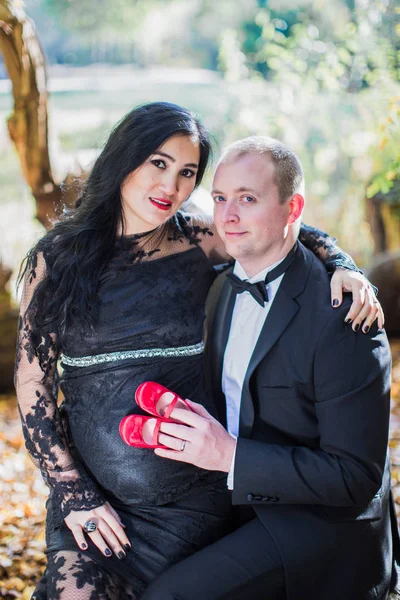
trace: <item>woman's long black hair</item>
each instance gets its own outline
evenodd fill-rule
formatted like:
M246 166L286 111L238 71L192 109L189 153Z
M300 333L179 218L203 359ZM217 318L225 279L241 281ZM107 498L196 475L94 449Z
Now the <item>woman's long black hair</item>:
M37 285L27 313L31 332L31 338L36 348L40 345L42 337L49 333L55 333L59 341L71 323L77 319L88 324L94 324L97 314L99 281L101 273L111 256L118 228L124 225L120 191L121 185L130 172L135 170L169 138L175 134L196 136L200 146L200 158L195 187L200 184L208 162L210 153L210 144L207 132L198 120L186 109L174 104L163 102L154 102L137 107L125 116L112 132L103 150L96 161L72 213L61 220L29 252L20 276L20 281L26 273L34 275L38 254L42 252L46 265L46 277Z

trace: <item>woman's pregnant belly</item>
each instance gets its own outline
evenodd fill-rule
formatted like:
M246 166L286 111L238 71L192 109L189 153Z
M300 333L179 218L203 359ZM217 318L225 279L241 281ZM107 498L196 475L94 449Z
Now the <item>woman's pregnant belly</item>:
M113 496L127 505L150 504L164 504L180 497L205 480L209 483L210 478L217 479L216 475L190 465L162 458L155 455L153 450L130 447L124 443L119 434L119 422L128 414L143 413L134 400L134 393L139 384L148 380L157 381L181 395L203 404L210 412L215 413L210 396L205 390L201 356L155 361L146 364L122 365L118 367L95 369L69 369L65 371L61 387L65 397L65 407L68 417L69 430L74 444L83 463L102 487Z

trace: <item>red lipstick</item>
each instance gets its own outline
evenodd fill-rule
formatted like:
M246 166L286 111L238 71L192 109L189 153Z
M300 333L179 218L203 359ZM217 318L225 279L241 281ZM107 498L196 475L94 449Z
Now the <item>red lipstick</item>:
M149 199L153 206L155 206L161 210L162 210L166 211L170 209L172 205L172 202L163 198L154 198L150 197Z

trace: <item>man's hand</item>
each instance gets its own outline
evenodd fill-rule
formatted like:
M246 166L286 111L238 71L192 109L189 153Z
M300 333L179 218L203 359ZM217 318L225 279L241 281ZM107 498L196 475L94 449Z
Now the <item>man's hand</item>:
M171 417L181 422L179 423L162 422L158 439L159 443L166 446L172 450L159 448L154 451L158 456L192 464L201 468L229 473L236 442L218 421L211 416L203 406L197 403L187 400L190 407L194 412L176 408L172 412ZM184 450L181 449L184 444Z
M358 331L362 323L362 332L367 333L374 321L378 319L378 326L381 330L384 325L384 316L382 308L376 297L371 285L364 275L357 272L339 268L335 272L332 277L331 284L331 290L332 306L336 308L341 305L343 297L343 292L352 292L353 302L348 313L345 318L346 322L351 322L354 331Z

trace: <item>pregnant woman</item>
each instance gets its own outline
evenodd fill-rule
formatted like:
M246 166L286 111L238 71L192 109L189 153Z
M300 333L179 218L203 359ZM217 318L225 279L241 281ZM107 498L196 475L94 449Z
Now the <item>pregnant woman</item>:
M135 389L145 381L154 380L185 397L204 404L209 413L216 414L203 378L202 333L205 299L216 274L213 265L228 260L210 217L187 216L179 210L203 177L211 149L205 129L186 109L166 103L153 103L136 108L123 119L113 132L96 162L75 208L38 242L28 256L23 273L24 280L16 364L16 388L27 448L49 486L46 536L48 564L33 599L137 599L148 583L166 568L231 531L229 494L224 473L204 471L191 465L159 459L152 450L130 447L121 440L118 430L121 420L130 413L144 414L134 400ZM301 240L334 266L355 266L323 232L304 227ZM361 281L358 291L369 293L358 318L374 319L377 309L371 305L369 284ZM58 376L56 367L59 357L63 368L61 387L65 400L60 408L57 403Z

